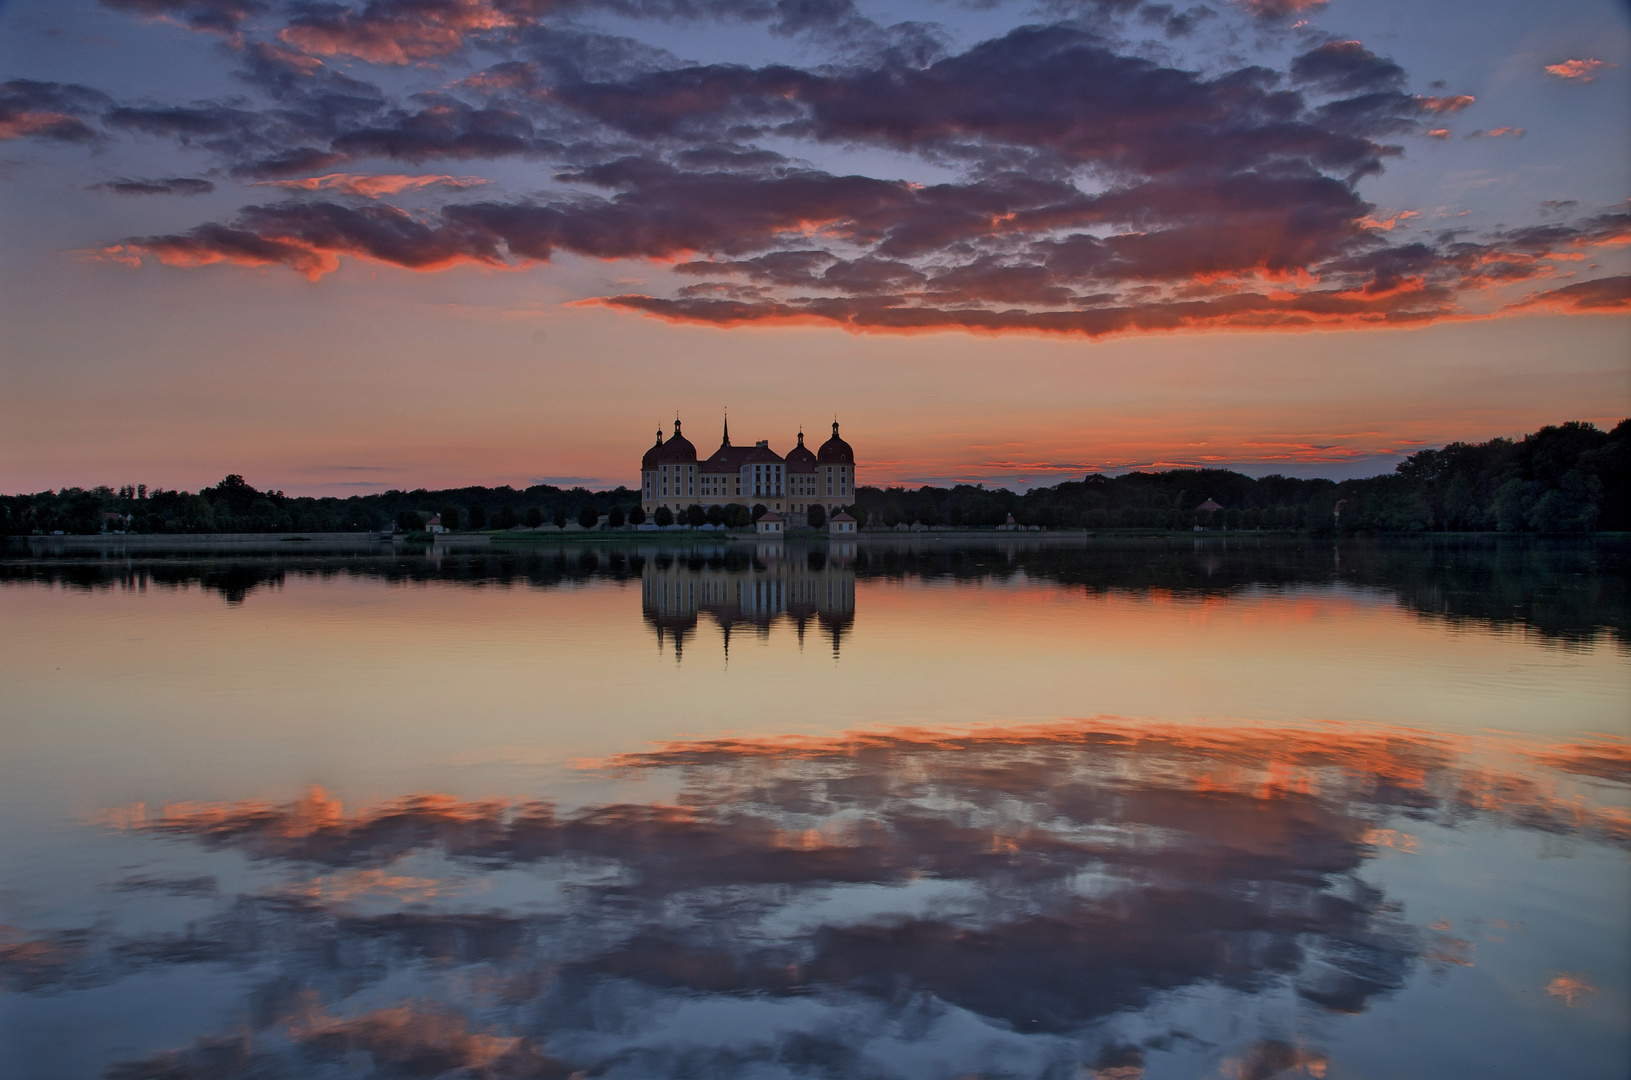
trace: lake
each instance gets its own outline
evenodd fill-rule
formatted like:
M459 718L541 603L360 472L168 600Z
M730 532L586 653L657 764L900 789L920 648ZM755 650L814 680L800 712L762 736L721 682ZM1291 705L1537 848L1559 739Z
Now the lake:
M935 540L933 534L827 542L397 548L390 553L46 553L0 561L0 1076L11 1078L443 1077L1034 1078L1628 1076L1631 1050L1631 542L1203 538Z

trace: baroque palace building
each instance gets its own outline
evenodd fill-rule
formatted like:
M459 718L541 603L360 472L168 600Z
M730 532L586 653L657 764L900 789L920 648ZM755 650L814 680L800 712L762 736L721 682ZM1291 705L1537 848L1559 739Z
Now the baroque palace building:
M644 454L641 467L641 503L648 515L663 505L678 513L692 505L761 504L771 511L802 517L812 505L820 505L830 514L854 503L855 459L851 446L839 436L839 422L832 423L832 436L813 453L805 446L803 430L798 433L796 446L784 457L770 449L767 440L740 447L731 445L726 421L721 445L708 460L699 461L693 444L682 435L681 422L676 418L672 437L665 441L659 428L654 445Z

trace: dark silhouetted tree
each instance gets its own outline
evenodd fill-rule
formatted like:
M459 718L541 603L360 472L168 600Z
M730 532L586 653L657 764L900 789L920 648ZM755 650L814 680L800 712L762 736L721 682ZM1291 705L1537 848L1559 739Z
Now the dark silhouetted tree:
M638 504L631 509L629 516L629 522L637 526L645 523L647 516L642 506Z
M443 507L439 512L442 526L449 531L458 531L460 521L460 512L455 505L450 504Z
M599 520L599 512L593 505L584 505L580 510L577 517L578 523L585 529L593 528Z
M673 512L666 506L659 506L655 512L654 519L657 526L665 528L673 524L674 520Z
M524 521L529 528L538 528L543 524L544 520L542 510L536 506L529 506L525 512Z
M824 528L826 522L826 514L824 506L820 504L811 504L806 515L809 527L816 529Z
M424 519L418 512L410 510L403 510L396 515L396 524L399 531L410 532L421 531L424 527Z
M707 513L699 504L692 504L685 510L687 524L693 527L697 527L707 523Z
M609 512L607 518L607 524L609 528L620 529L624 526L626 518L624 510L621 506L613 506Z
M501 530L511 529L520 521L513 506L507 503L502 505L495 519L495 527Z
M558 505L554 509L552 521L557 528L564 528L567 523L567 515L564 506Z
M487 527L487 518L485 510L479 505L473 505L468 508L466 516L468 527L472 530L481 530Z

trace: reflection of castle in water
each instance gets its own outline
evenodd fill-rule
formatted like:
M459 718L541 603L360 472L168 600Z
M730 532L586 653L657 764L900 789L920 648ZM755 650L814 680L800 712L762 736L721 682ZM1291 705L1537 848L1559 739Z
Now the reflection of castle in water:
M642 604L644 620L655 630L660 648L671 637L676 659L681 658L686 640L694 632L704 614L720 626L727 657L732 631L747 628L764 637L778 621L792 626L801 645L812 624L830 640L834 657L838 656L844 636L853 625L855 600L854 543L837 543L811 548L784 546L780 541L761 543L755 551L728 550L705 556L690 554L658 555L645 561L642 571Z

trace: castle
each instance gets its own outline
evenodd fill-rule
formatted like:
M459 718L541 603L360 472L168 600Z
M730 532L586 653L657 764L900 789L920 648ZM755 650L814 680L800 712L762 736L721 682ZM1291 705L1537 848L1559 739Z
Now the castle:
M830 514L854 503L855 461L852 447L839 436L839 423L832 423L832 436L814 453L804 445L804 433L799 431L796 446L784 457L770 449L765 439L750 447L732 446L726 421L721 445L708 460L699 461L693 444L682 435L680 420L676 419L672 437L665 441L659 428L655 443L643 456L641 468L641 505L649 515L662 506L679 513L692 505L761 504L768 510L801 520L811 506L820 505Z

